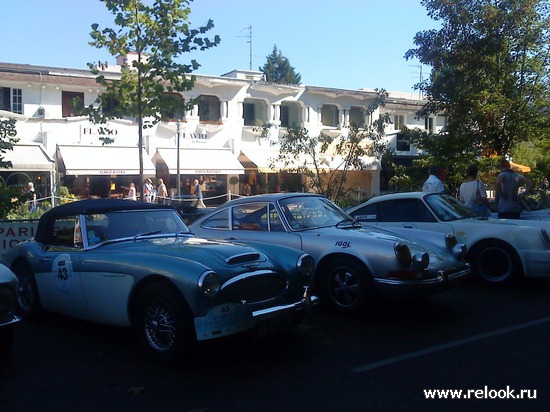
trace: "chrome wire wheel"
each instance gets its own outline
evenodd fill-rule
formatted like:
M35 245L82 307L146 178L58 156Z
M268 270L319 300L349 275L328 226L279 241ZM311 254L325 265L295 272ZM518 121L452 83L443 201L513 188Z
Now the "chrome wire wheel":
M146 309L143 326L146 338L152 348L157 351L162 352L167 352L171 350L174 345L176 336L176 321L168 306L159 298L158 298L150 302Z
M156 360L162 362L179 361L192 347L194 343L194 327L191 313L182 295L171 285L162 281L149 284L141 292L136 301L134 318L135 326L143 346L147 353Z
M36 316L40 309L40 303L37 285L32 271L28 263L24 261L17 262L12 270L17 277L19 282L18 291L18 301L22 316L28 319Z

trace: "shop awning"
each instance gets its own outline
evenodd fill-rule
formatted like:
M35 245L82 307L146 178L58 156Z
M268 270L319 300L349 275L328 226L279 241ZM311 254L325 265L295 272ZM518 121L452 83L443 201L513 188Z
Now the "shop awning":
M513 171L516 171L522 173L527 173L531 172L531 167L524 165L523 165L516 163L510 161L510 166Z
M139 147L104 146L58 145L56 155L58 163L58 171L63 172L67 175L140 175L139 160ZM150 158L146 150L143 150L143 175L154 176L156 173L155 167Z
M15 144L12 150L7 150L2 155L4 161L12 161L12 167L5 171L10 171L41 172L46 171L51 172L54 168L54 161L46 153L42 145L38 144L28 144L23 143L19 144Z
M183 148L180 148L179 157L180 155L180 174L243 174L244 170L243 166L237 159L230 149ZM164 163L159 169L167 169L169 174L177 174L177 148L158 148L153 158L153 162L157 165Z
M283 162L274 162L278 155L278 151L268 150L263 150L243 149L239 157L239 161L244 165L247 170L250 169L257 170L261 173L277 173L285 168ZM272 168L272 163L275 163Z

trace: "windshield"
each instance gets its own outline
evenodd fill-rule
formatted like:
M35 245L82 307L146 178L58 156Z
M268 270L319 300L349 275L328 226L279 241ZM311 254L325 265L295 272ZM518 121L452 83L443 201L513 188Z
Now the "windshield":
M310 196L297 196L280 200L279 203L284 216L292 230L309 229L325 226L333 226L345 221L354 222L352 218L336 206L326 199L322 197Z
M89 246L106 241L127 238L133 238L136 236L156 235L160 234L173 235L180 233L186 234L191 233L177 212L173 210L132 210L128 211L120 211L86 215L86 231Z
M424 198L427 203L438 218L439 220L447 222L475 217L476 215L465 205L452 196L447 194L433 193L435 194L426 195Z

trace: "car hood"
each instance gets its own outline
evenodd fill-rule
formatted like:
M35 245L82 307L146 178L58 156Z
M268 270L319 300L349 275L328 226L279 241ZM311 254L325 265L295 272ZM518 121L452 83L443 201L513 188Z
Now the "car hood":
M309 231L318 235L330 236L343 241L349 241L354 240L359 241L370 242L374 241L381 242L387 242L393 244L397 242L401 242L405 243L415 252L426 252L433 253L434 250L416 241L413 236L404 236L393 233L391 229L380 228L376 227L358 227L350 228L333 226Z
M240 265L245 265L251 263L271 266L266 256L261 252L250 246L220 241L214 241L196 237L154 237L135 241L119 242L109 245L105 245L105 251L112 247L119 253L121 248L129 252L144 253L154 255L154 259L158 259L163 257L180 258L201 263L210 268Z

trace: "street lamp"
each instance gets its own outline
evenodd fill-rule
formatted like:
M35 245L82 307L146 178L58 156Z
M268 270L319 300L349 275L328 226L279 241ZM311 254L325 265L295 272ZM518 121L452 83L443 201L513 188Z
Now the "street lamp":
M177 191L178 201L181 201L181 191L180 170L180 122L178 121L177 120L176 129L177 152L177 179L176 177Z

